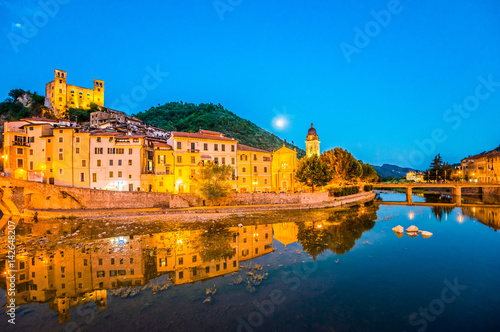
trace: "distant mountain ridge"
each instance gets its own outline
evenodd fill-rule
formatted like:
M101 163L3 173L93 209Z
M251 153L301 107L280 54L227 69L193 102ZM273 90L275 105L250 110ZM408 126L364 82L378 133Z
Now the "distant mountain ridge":
M144 122L159 128L170 131L191 132L197 132L200 128L202 129L224 133L228 137L236 139L242 144L268 151L276 150L282 147L284 143L282 139L276 135L262 128L250 121L242 118L230 111L226 109L220 104L216 105L211 103L205 104L186 103L182 102L171 102L157 107L153 107L143 112L133 115ZM284 144L289 148L296 149L298 158L305 156L305 151L287 142ZM305 136L307 128L305 128Z
M381 165L383 166L374 166L375 169L380 177L383 179L395 178L398 179L401 177L406 177L407 172L415 171L414 169L410 168L401 167L396 165L386 164Z

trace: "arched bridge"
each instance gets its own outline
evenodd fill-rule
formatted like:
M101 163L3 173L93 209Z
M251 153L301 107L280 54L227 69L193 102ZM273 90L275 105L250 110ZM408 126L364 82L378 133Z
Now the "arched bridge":
M452 195L457 199L457 203L461 201L462 192L462 188L500 188L500 184L468 183L397 183L391 184L390 182L386 184L374 184L373 187L376 188L384 188L388 189L401 188L406 188L406 198L408 203L412 204L412 190L415 188L452 188Z

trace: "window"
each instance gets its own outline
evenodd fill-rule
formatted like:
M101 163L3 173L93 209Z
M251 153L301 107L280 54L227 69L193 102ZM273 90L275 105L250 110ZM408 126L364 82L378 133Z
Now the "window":
M231 145L231 152L234 152L235 150L235 146L233 145Z
M101 160L97 160L97 167L101 167Z
M83 265L86 266L88 265L88 263L87 259L84 259L83 261Z
M192 261L194 264L197 260L197 256L195 255L193 256L192 257Z
M122 166L122 161L120 158L118 161L118 166Z
M97 182L97 173L92 173L92 182Z
M193 276L197 276L197 271L198 270L194 269L192 271Z
M234 166L235 162L235 158L233 158L235 157L231 158L231 164L233 164Z
M108 148L107 153L110 154L115 154L116 153L116 149L114 148Z
M95 148L95 154L103 154L103 148Z
M218 164L219 160L218 161L218 157L215 157L214 159L214 163L217 164Z
M113 160L109 160L109 166L113 166Z
M128 161L128 165L131 166L132 166L132 161L130 158Z
M105 271L97 271L97 276L98 278L105 277Z
M124 154L124 148L117 148L116 150L116 154Z
M75 153L78 154L80 154L80 148L78 147L75 148Z
M98 265L103 265L103 261L102 258L99 258L98 261Z
M227 262L224 262L223 265L223 269L227 269Z
M233 267L236 267L237 266L237 262L235 261L233 261Z
M29 130L32 131L34 130L34 127L29 127Z
M182 156L177 156L177 161L178 163L182 163Z
M109 178L113 178L113 171L110 171L109 174Z
M59 169L59 175L63 175L63 169Z
M255 248L255 254L258 254L259 251L258 248Z
M17 148L17 154L19 155L23 155L23 151L25 151L21 148Z
M225 144L221 144L221 151L225 151Z
M51 161L51 157L47 157L47 162L50 162Z
M118 171L118 177L121 178L122 176L122 171Z
M254 173L257 173L258 172L257 167L258 166L254 166Z
M264 184L267 185L268 183L268 179L264 179Z
M97 137L96 141L99 143L101 142L101 137Z
M76 137L75 140L76 143L80 143L80 137Z
M182 147L182 142L177 142L177 149L181 149Z
M59 137L58 140L59 143L63 143L64 142L64 138L63 137Z
M191 164L195 164L196 162L196 157L191 157Z
M85 182L85 175L82 171L82 173L80 173L80 182Z
M33 161L30 161L29 165L29 169L32 170L34 169L34 165Z
M134 275L135 271L134 273L134 269L130 269L130 275Z
M219 271L220 269L220 264L216 264L216 271Z
M218 151L218 144L214 144L214 151Z
M225 157L222 157L222 164L225 165Z
M242 169L242 173L245 173L246 171L246 167L243 167Z
M33 155L33 151L34 153L33 149L30 149L29 151L29 155Z
M204 143L204 151L207 151L208 149L208 144L206 143Z
M64 159L63 154L64 153L59 153L58 156L58 160L62 161Z
M246 179L244 176L242 179L242 183L246 183Z
M133 264L134 261L133 258L130 258L130 264Z
M207 274L210 273L210 268L208 265L205 269L205 271Z
M86 161L87 160L81 160L81 167L86 167L86 163L87 165Z
M264 173L267 173L268 172L268 168L266 167L264 167Z
M131 147L130 149L129 147L128 152L129 155L133 153L133 149Z
M113 142L113 137L110 137L109 140L109 142Z
M51 139L48 139L48 143L51 143Z
M257 160L257 156L255 153L253 156L253 160L256 161Z
M78 272L77 276L78 278L82 278L82 272Z
M179 258L178 263L179 261L179 265L183 265L183 258L181 258L183 257Z
M183 271L180 271L179 274L179 279L183 279Z

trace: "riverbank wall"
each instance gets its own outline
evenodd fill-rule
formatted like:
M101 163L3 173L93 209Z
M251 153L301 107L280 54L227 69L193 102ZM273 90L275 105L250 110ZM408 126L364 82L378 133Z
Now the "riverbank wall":
M192 213L204 213L222 210L232 213L232 211L316 208L342 205L374 198L374 192L363 193L344 197L329 197L327 192L285 194L263 193L236 193L227 199L225 206L211 207L206 207L204 202L193 194L182 194L176 195L165 193L137 192L121 192L56 186L10 178L0 177L0 208L5 215L13 215L42 218L77 217L88 217L112 215L130 215Z

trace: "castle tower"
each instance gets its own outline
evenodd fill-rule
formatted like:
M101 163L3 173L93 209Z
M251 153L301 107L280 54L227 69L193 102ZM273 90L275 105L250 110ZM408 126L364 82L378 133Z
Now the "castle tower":
M312 123L311 122L311 127L308 131L308 134L306 138L306 153L307 157L312 157L310 156L317 155L319 158L320 152L320 145L319 136L318 136L315 128L314 128Z
M94 79L94 83L93 90L94 90L93 97L93 102L98 105L100 106L104 106L104 81L100 80Z
M56 115L58 111L62 111L66 109L67 103L67 72L60 70L55 69L55 74L54 83L52 87L52 92L53 92L51 100L52 105L52 109L56 111Z

